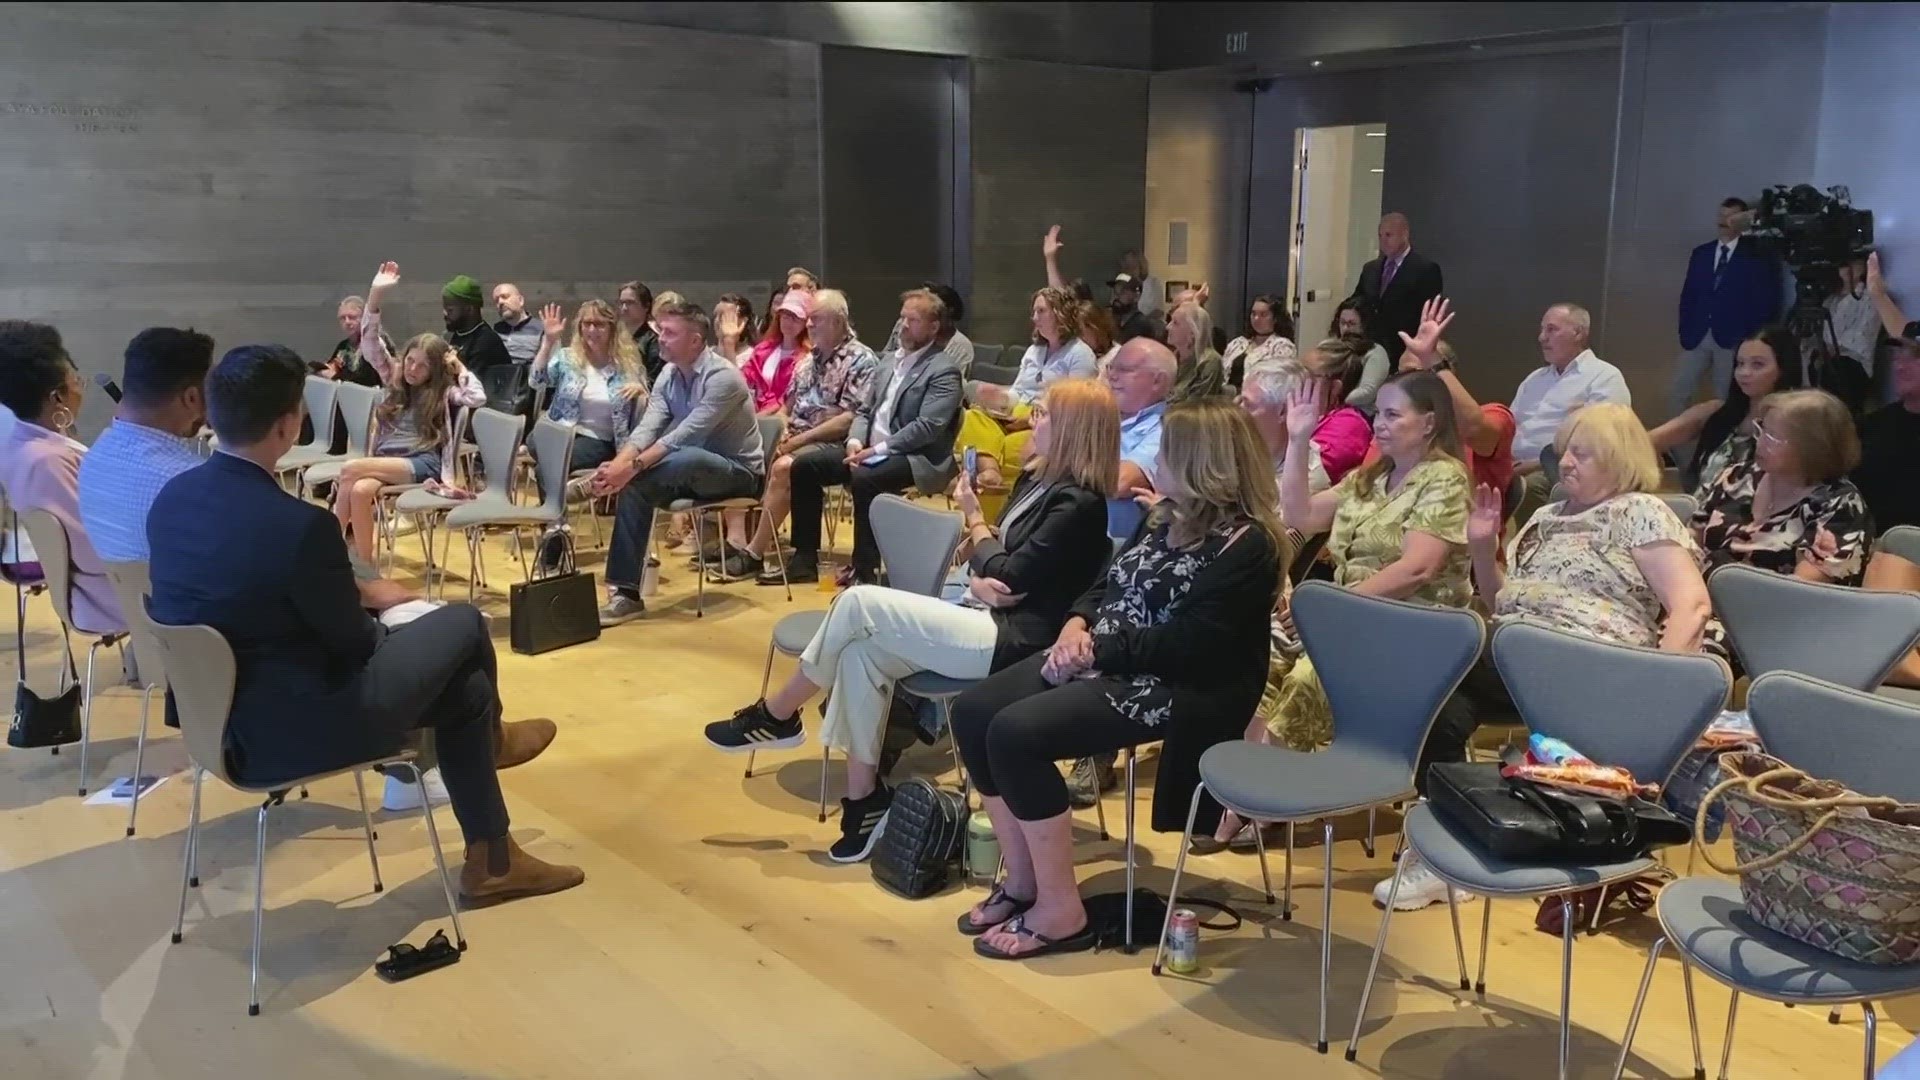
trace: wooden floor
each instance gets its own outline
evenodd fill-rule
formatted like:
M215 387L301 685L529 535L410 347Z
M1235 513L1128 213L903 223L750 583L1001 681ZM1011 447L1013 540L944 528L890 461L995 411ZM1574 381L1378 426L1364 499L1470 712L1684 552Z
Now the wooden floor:
M1495 905L1486 999L1459 992L1445 907L1397 917L1356 1065L1341 1059L1379 919L1368 892L1389 870L1390 835L1370 859L1351 838L1335 845L1330 1055L1313 1052L1322 879L1318 846L1302 848L1292 923L1262 902L1254 857L1230 853L1189 861L1190 880L1248 915L1239 933L1203 936L1198 978L1150 977L1148 955L1088 954L1023 965L979 961L952 922L979 890L908 902L878 890L865 866L837 867L823 857L836 825L816 823L817 748L763 756L765 774L742 780L742 759L712 752L698 729L754 698L773 620L828 599L808 585L789 606L777 591L744 584L709 591L706 618L693 617L691 571L671 562L650 616L585 646L530 659L506 651L504 595L493 597L507 715L555 717L562 735L543 759L502 777L518 839L536 853L586 867L583 889L466 915L470 951L457 966L394 986L370 970L391 942L418 942L448 922L419 817L381 815L379 847L387 891L374 896L351 783L336 779L276 812L269 844L262 1016L245 1016L254 801L209 783L200 872L182 944L170 945L190 787L179 774L144 802L139 837L125 839L123 810L82 807L75 797L76 753L0 752L0 1074L10 1078L255 1077L447 1080L457 1077L1265 1077L1539 1078L1554 1075L1560 943L1531 929L1532 905ZM1609 1076L1655 924L1640 917L1575 945L1574 1075ZM1830 1027L1823 1013L1746 1001L1734 1050L1735 1077L1859 1076L1861 1015ZM1659 969L1628 1075L1684 1077L1692 1072L1679 970L1669 955ZM118 687L99 696L92 783L130 772L140 697ZM1119 888L1121 842L1099 842L1086 813L1078 851L1082 877L1095 891ZM31 606L27 632L34 685L51 689L59 629L44 598ZM1140 853L1143 881L1165 892L1179 838L1148 834ZM1890 1003L1879 1032L1883 1062L1920 1026L1920 1002ZM1699 981L1708 1067L1720 1047L1728 994ZM150 747L149 765L184 769L182 743L169 731ZM1477 900L1461 909L1471 967L1482 914ZM935 772L945 757L923 747L903 767ZM491 560L502 590L510 562L496 542ZM459 850L450 813L441 811L442 835Z

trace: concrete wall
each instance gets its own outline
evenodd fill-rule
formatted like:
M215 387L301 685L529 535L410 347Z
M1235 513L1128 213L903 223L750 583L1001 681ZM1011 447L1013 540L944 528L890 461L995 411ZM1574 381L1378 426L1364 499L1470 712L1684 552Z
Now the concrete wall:
M1147 152L1145 257L1159 278L1212 284L1210 307L1217 324L1236 334L1246 296L1247 200L1254 100L1249 93L1234 90L1217 79L1155 76L1151 90ZM1168 250L1169 226L1185 221L1188 233L1188 256L1184 263L1171 263Z

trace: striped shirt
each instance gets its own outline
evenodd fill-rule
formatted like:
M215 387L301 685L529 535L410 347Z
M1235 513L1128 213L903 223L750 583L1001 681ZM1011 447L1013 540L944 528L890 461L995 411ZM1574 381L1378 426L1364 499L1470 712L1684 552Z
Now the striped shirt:
M174 477L203 461L190 441L123 419L115 419L80 460L78 500L82 524L99 557L110 562L148 561L149 553L147 514L161 488Z

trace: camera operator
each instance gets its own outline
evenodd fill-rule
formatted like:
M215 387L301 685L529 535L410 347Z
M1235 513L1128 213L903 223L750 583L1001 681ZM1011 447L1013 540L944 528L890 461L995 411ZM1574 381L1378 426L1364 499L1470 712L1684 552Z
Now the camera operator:
M1875 302L1868 289L1868 257L1861 257L1838 266L1838 286L1825 302L1840 354L1854 360L1870 378L1875 369L1874 359L1882 321Z
M1920 462L1920 322L1909 322L1888 293L1876 253L1867 258L1867 290L1890 338L1887 385L1891 402L1868 414L1858 425L1863 455L1852 477L1868 504L1878 530L1904 524L1920 525Z
M1783 300L1782 276L1776 260L1756 243L1743 242L1743 235L1753 222L1749 203L1738 197L1728 197L1718 207L1717 238L1693 248L1679 302L1678 327L1682 351L1670 395L1670 415L1679 415L1693 402L1703 375L1710 375L1710 397L1724 397L1731 382L1736 349L1754 331L1778 318Z

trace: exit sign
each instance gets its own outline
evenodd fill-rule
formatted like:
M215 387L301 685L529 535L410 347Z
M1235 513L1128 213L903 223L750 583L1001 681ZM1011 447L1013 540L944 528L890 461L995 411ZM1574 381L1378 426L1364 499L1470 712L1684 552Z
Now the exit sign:
M1244 54L1247 50L1249 45L1249 31L1240 31L1225 34L1226 46L1226 53L1230 55Z

